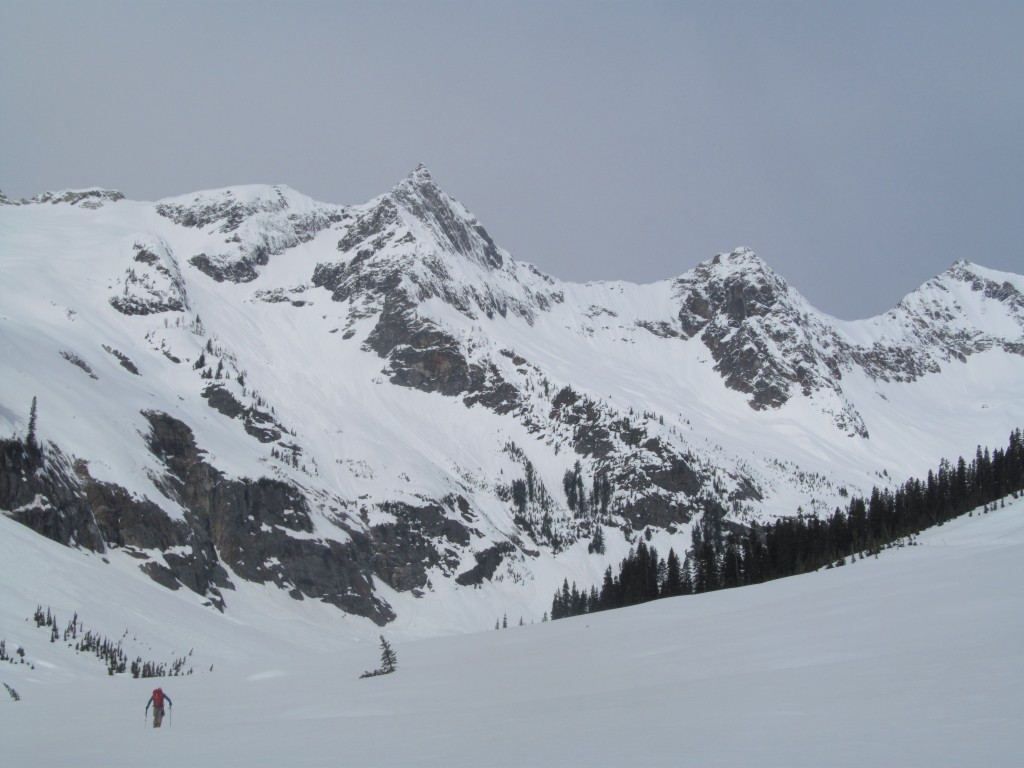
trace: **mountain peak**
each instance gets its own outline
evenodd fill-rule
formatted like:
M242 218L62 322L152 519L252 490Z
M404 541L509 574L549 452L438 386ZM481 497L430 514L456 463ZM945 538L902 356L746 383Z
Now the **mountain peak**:
M413 220L428 231L442 249L458 253L489 269L499 269L503 264L503 258L499 250L474 215L461 204L438 187L425 165L421 164L390 192L390 198Z
M717 286L716 290L724 290L730 295L742 292L757 294L757 301L766 308L781 300L788 300L792 293L786 281L749 247L739 247L728 253L719 253L711 259L699 265L689 273L680 277L677 282L679 288L696 285Z
M762 261L757 255L754 250L746 246L739 246L729 253L719 253L711 260L717 263L723 259L727 261L737 262L742 261Z
M768 264L749 247L741 246L728 253L720 253L713 257L707 265L716 272L759 272L769 274L775 274Z
M97 188L89 188L78 190L65 190L43 193L32 198L31 202L36 203L64 204L75 205L81 203L84 208L99 208L106 202L116 202L126 198L120 191Z
M433 179L426 165L421 163L407 176L407 180L417 184L424 184L426 183L433 184Z
M993 283L999 285L1009 285L1019 292L1024 292L1024 282L1019 274L991 269L962 258L955 263L943 274L967 282L980 282Z

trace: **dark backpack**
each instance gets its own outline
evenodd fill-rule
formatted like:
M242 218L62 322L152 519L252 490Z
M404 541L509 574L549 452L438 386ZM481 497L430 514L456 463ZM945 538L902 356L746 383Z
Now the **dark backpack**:
M163 692L161 688L158 688L153 691L152 697L155 710L163 707L164 697Z

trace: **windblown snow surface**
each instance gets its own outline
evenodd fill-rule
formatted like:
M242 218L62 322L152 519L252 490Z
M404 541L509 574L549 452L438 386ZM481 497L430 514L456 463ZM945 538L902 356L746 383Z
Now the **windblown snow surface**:
M418 640L393 624L384 631L399 657L395 675L358 679L379 664L378 629L327 606L240 582L228 615L215 612L187 590L167 592L126 562L59 546L0 515L0 633L11 655L21 645L30 664L0 664L0 680L21 694L17 702L0 690L0 759L5 766L281 766L787 766L1018 766L1024 764L1020 727L1024 681L1024 500L1007 500L1003 508L962 518L924 533L914 545L838 568L746 588L654 602L634 608L521 627L511 616L508 629ZM38 604L53 611L63 625L76 610L86 628L123 642L128 655L163 661L187 654L193 675L155 680L108 675L99 662L55 642L30 619ZM161 684L175 703L161 731L146 726L143 709L155 684Z

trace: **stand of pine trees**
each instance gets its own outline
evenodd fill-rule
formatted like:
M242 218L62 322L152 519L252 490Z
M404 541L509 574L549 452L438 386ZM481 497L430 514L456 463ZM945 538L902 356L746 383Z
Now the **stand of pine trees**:
M868 499L852 498L845 512L838 508L828 518L800 515L743 530L725 531L718 519L693 527L693 548L682 565L671 550L667 561L658 558L656 550L642 542L621 562L618 577L608 567L601 589L580 590L566 581L554 596L550 618L554 619L641 603L654 599L759 583L845 563L847 558L871 554L980 507L986 508L1009 495L1015 497L1024 490L1024 436L1019 428L1010 434L1008 448L991 451L979 447L970 464L961 457L955 465L945 460L923 480L911 479L895 491L874 489Z
M694 590L689 574L684 568L674 550L670 550L667 560L659 557L656 548L641 541L620 564L619 576L614 576L610 565L606 571L601 589L592 586L589 591L580 591L574 582L571 586L565 579L561 590L555 593L550 618L555 619L632 605L663 597L691 594Z
M94 654L106 666L109 675L124 673L129 669L128 660L121 641L114 641L85 628L76 611L63 631L63 640L77 652ZM179 676L192 674L192 669L184 670L188 658L183 656L168 664L146 661L139 657L130 664L131 675L135 678ZM50 627L50 643L57 643L61 638L58 619L47 606L45 614L40 604L34 613L32 618L37 627ZM24 651L19 648L19 652L23 657Z

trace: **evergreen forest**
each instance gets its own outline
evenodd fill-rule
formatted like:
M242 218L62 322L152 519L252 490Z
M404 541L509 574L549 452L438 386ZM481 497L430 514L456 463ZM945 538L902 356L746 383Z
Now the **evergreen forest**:
M982 508L985 513L1008 495L1015 497L1024 490L1024 436L1019 428L1010 434L1008 447L991 451L979 447L970 463L962 457L954 463L944 459L925 479L911 479L895 490L873 488L869 498L853 497L844 511L837 507L829 518L802 514L748 527L723 524L722 518L707 514L692 528L692 548L682 562L672 549L666 558L660 558L656 548L641 540L620 563L618 575L608 566L601 585L581 590L566 580L553 597L551 619L628 606L660 598L748 585L836 566L877 553L887 547L910 541L923 530Z

